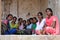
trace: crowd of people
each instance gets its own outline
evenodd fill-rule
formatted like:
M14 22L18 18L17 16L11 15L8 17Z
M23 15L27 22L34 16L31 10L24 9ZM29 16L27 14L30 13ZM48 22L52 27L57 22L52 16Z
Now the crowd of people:
M1 25L1 34L4 35L13 35L11 34L16 35L58 35L59 33L59 25L58 18L57 17L53 15L53 12L51 8L48 8L45 10L46 14L46 18L43 18L43 13L42 12L38 12L37 15L38 19L35 17L30 18L26 20L22 20L24 19L20 17L21 18L16 19L18 18L17 17L12 15L13 14L8 14L8 15L5 20L2 20ZM16 24L17 19L18 20L18 22Z

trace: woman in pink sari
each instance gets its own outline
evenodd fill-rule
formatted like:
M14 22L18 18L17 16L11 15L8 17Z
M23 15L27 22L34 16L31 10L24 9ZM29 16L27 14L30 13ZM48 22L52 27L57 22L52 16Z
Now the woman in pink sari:
M46 22L44 30L47 35L58 35L59 33L59 25L58 18L55 16L53 16L53 12L51 8L47 8L46 11L47 17L46 18Z

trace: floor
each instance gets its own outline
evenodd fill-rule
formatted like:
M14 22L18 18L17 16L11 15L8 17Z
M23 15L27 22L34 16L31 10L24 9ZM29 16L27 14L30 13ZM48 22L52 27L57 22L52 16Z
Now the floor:
M13 35L12 37L12 35L8 36L10 35L6 35L4 36L3 34L1 37L0 35L0 40L60 40L60 36L51 36L53 35L48 36L44 35L45 36L41 35L36 35L38 36L34 35L27 35L29 36L25 35L21 35L23 36L19 35L17 36Z

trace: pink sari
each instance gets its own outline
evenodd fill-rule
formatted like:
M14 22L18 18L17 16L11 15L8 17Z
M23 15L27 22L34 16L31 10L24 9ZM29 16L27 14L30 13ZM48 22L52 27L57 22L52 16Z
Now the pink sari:
M58 35L59 33L59 25L58 18L56 16L52 16L50 19L46 18L46 23L47 27L45 28L45 32L48 33L50 33L52 35ZM52 21L56 21L56 25L55 28L51 27L51 24L54 22Z

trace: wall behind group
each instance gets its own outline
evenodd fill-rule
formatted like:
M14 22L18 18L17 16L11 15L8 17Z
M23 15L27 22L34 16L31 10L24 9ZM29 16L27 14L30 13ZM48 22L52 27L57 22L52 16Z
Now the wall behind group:
M12 0L12 1L9 7L7 7L9 4L7 3L7 5L5 4L6 7L5 7L7 11L3 11L6 12L4 13L6 15L10 13L10 14L13 14L14 16L17 16L19 18L19 17L22 17L23 19L27 19L31 17L36 17L38 12L40 12L40 11L44 13L46 13L44 12L47 7L47 4L48 4L47 0L44 1L43 0ZM5 18L6 16L2 18ZM8 11L9 8L9 11ZM8 12L10 12L8 13ZM3 2L4 3L4 2ZM3 6L4 6L4 5ZM4 8L3 8L4 9ZM5 13L6 13L6 14ZM45 16L45 15L44 15Z

